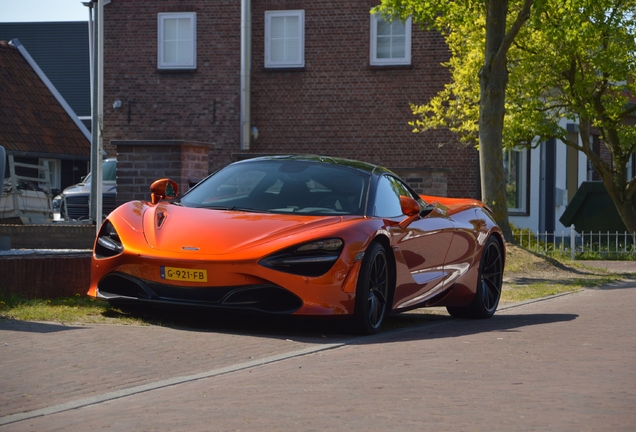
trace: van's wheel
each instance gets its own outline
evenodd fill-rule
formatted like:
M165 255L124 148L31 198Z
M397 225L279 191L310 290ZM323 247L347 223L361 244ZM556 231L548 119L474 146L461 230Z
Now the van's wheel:
M389 273L387 255L385 250L380 243L372 243L365 252L360 271L357 284L354 315L352 321L354 333L365 335L376 334L380 329L387 311L387 303L389 296Z
M487 241L483 249L480 262L478 282L474 299L468 307L446 307L449 313L452 317L482 319L492 317L496 310L501 296L503 278L504 264L502 249L499 243L495 237L491 236Z

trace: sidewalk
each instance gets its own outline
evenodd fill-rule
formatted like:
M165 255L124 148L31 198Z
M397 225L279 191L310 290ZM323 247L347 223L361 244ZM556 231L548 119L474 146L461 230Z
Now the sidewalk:
M534 430L589 431L607 430L631 432L636 429L636 344L633 305L636 301L636 288L633 281L502 309L490 320L464 320L441 317L428 322L366 338L344 338L254 327L244 332L153 327L113 326L68 327L48 324L0 322L0 372L3 385L0 420L1 431L102 430L179 430L198 431L259 430L294 431L317 430L390 430L487 431ZM15 422L9 414L43 407L40 412Z

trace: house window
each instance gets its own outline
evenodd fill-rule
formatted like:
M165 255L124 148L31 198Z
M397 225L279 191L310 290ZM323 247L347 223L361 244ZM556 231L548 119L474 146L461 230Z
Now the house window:
M58 159L44 159L40 158L38 162L40 166L45 167L49 177L48 180L44 177L44 170L40 171L38 177L44 181L39 183L39 188L48 188L50 184L50 189L56 189L60 190L61 188L60 181L61 183L61 161Z
M158 13L158 68L171 70L178 69L196 69L196 12L182 12L180 13Z
M410 16L404 23L398 19L390 21L385 20L380 14L371 14L371 30L370 65L411 65L411 20Z
M304 10L292 10L288 11L265 11L265 67L270 68L279 68L304 67Z
M508 150L504 151L504 171L506 184L507 204L510 213L527 214L527 198L529 182L528 181L528 151L525 149L521 150Z

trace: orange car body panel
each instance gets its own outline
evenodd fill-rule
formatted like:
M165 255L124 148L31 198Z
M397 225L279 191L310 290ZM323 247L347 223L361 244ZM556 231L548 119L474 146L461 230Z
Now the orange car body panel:
M116 209L109 217L125 246L123 253L109 258L93 257L89 296L99 297L98 283L109 274L116 273L185 289L225 287L271 284L282 287L302 299L302 305L292 313L299 315L344 315L354 313L355 295L360 263L356 258L375 240L384 242L395 259L392 311L400 311L422 306L441 305L461 306L470 303L476 290L481 247L490 235L502 236L489 211L475 200L421 196L427 203L436 205L429 214L403 228L398 224L406 218L383 219L360 216L302 216L188 208L165 203L130 202ZM311 277L282 272L259 264L259 260L274 252L315 239L341 237L345 246L338 260L325 275ZM187 269L208 271L208 283L165 280L159 278L161 266L171 266Z

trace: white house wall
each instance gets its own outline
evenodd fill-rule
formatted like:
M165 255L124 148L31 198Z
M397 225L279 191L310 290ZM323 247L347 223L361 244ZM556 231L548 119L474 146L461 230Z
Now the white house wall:
M534 232L538 232L540 227L540 201L542 198L540 195L540 186L541 146L530 150L529 201L528 215L511 215L509 218L516 228L529 229ZM556 203L555 214L555 231L558 236L561 232L568 233L570 228L560 223L559 219L565 211L567 204L573 197L567 195L567 147L562 141L556 141L556 160L555 187L564 191L566 195L564 203ZM578 153L578 186L587 179L587 157L581 152ZM567 121L563 120L561 125L565 130Z

